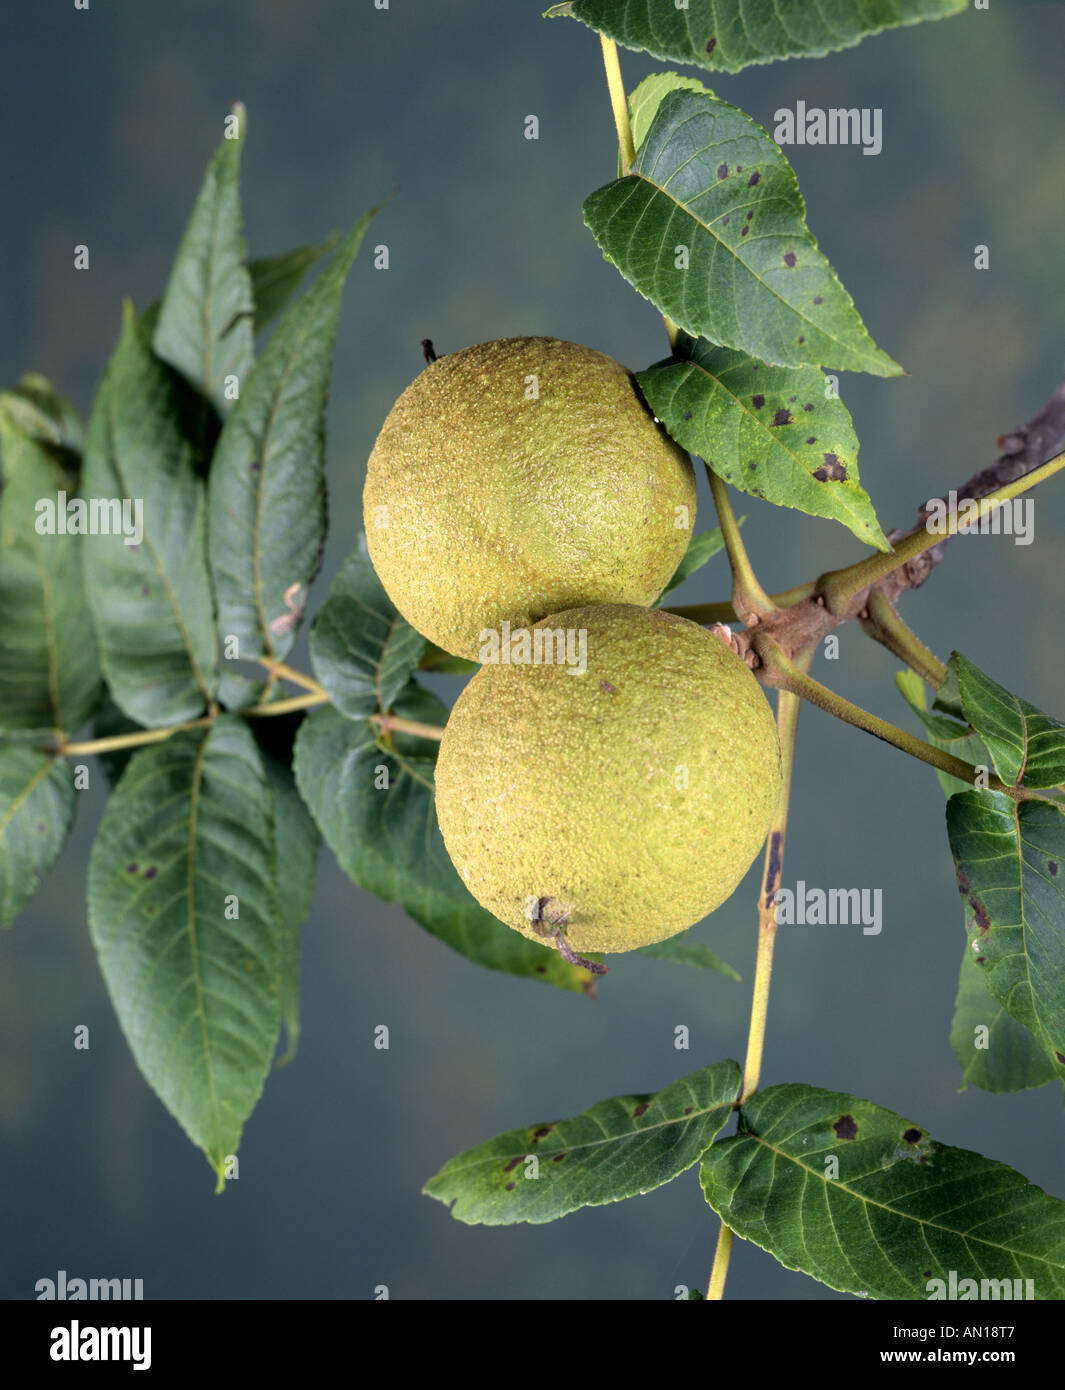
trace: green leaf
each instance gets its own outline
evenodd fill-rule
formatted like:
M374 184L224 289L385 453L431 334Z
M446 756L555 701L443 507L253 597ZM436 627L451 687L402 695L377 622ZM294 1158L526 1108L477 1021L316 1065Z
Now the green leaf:
M254 739L240 718L222 715L207 728L181 732L134 755L107 806L89 862L89 928L113 1005L138 1067L173 1116L208 1157L222 1191L227 1156L236 1153L243 1125L258 1099L279 1034L280 950L272 793Z
M659 607L664 603L666 595L679 586L694 573L700 569L723 548L723 538L719 527L707 531L694 534L690 538L686 552L664 591L652 606Z
M660 59L688 63L707 69L735 73L750 65L792 57L814 57L856 45L864 38L893 27L947 17L965 9L967 0L826 0L689 0L683 7L665 0L570 0L547 11L548 17L570 16L631 49L645 51Z
M982 765L986 756L983 743L968 724L945 714L930 713L927 709L927 699L923 679L910 669L896 672L896 684L911 708L923 724L929 741L935 746L975 765ZM972 790L971 785L937 768L937 777L944 792L948 797L959 791Z
M690 90L714 95L700 80L671 72L667 73L653 73L646 78L629 94L628 103L634 147L637 151L645 139L659 105L666 95L675 90ZM619 150L618 163L618 176L622 177L625 172Z
M672 437L685 448L703 458L716 474L743 491L771 502L841 522L861 540L883 551L890 550L868 496L859 481L857 462L858 440L847 408L838 397L827 398L825 378L817 368L771 368L745 354L698 339L680 341L675 355L636 375L643 394Z
M37 373L28 373L21 377L13 390L0 393L0 410L25 434L43 443L57 446L68 454L80 456L84 445L84 431L81 419L75 407L58 392L47 379Z
M736 1062L724 1061L694 1072L651 1095L621 1096L599 1102L575 1117L514 1130L454 1157L424 1186L423 1192L450 1206L453 1217L469 1224L507 1225L522 1221L540 1225L586 1206L597 1206L642 1195L671 1181L697 1161L729 1118L742 1081Z
M337 709L351 719L363 718L379 710L387 711L418 665L426 641L394 608L378 579L361 539L337 576L312 630L310 647L313 670Z
M738 972L701 942L689 939L690 933L684 932L675 937L637 949L636 953L717 972L737 981L743 980Z
M318 245L306 245L275 256L252 261L249 266L255 310L254 322L255 332L259 333L283 310L308 270L333 250L340 238L340 232L335 232Z
M1065 1079L1065 813L1056 805L1039 799L1017 803L1003 793L970 790L952 796L947 805L947 827L960 890L972 912L966 931L991 994L1014 1019L1031 1031L1054 1067L1054 1074Z
M162 727L200 715L214 691L217 676L213 605L206 566L204 486L193 469L191 447L180 426L181 408L173 375L150 353L133 320L132 308L127 305L120 339L96 399L90 421L82 486L87 499L109 499L113 512L121 505L142 509L142 543L127 545L121 529L83 536L85 578L104 674L114 699L127 715L147 727Z
M951 1046L962 1068L964 1087L971 1083L990 1092L1013 1092L1042 1085L1055 1078L1055 1069L1030 1031L1012 1018L1002 1005L993 999L989 992L984 968L978 965L972 947L968 945L963 954L950 1036Z
M992 1092L1014 1091L1040 1085L1053 1078L1054 1069L1032 1033L1013 1019L989 991L983 966L978 965L970 943L963 952L950 1037L951 1045L963 1069L963 1090L970 1082ZM986 757L982 742L969 725L947 715L927 712L925 683L915 672L907 670L896 673L896 684L924 725L931 743L977 765ZM972 791L971 786L937 769L940 784L948 797L959 791Z
M100 699L102 686L96 646L92 634L82 569L82 537L39 532L37 525L57 527L66 514L66 494L75 492L78 480L67 470L66 461L77 457L23 432L0 406L0 462L4 471L0 498L0 728L9 729L50 728L72 733L88 718ZM51 514L38 509L50 503Z
M787 1083L760 1092L742 1108L739 1134L714 1144L702 1159L701 1180L707 1202L736 1233L770 1253L787 1268L801 1271L835 1289L879 1299L928 1299L931 1279L990 1280L1033 1279L1036 1299L1065 1298L1065 1203L1047 1195L1012 1168L971 1151L942 1145L893 1112L847 1094ZM838 1163L838 1177L829 1177L833 1157Z
M44 874L52 867L65 842L73 820L75 795L71 771L62 760L28 746L0 742L0 927L9 925L35 894Z
M246 115L240 102L231 108L230 121L236 118L239 135L223 139L207 170L206 176L179 248L154 328L153 349L225 416L233 401L226 394L226 377L235 376L241 389L254 361L252 283L246 262L239 189L240 163L246 130Z
M679 89L663 98L630 174L589 195L584 204L584 217L605 255L631 284L687 333L780 366L824 366L891 376L903 370L872 342L847 294L804 223L805 207L794 172L774 141L745 113L716 97Z
M1022 784L1032 788L1048 788L1065 783L1065 725L1003 688L958 653L952 653L951 664L956 670L961 701L966 717L986 743L998 777L1009 786Z
M219 631L223 640L236 636L241 660L271 654L282 657L290 648L306 602L308 586L319 568L325 534L324 419L341 292L374 209L367 213L341 244L331 265L287 310L226 421L216 448L210 474L209 555L219 610Z
M357 884L387 901L398 900L414 920L477 965L590 994L589 973L564 961L555 950L537 944L497 920L472 898L448 857L436 820L433 780L437 747L431 741L396 735L394 754L379 745L368 722L349 720L330 707L315 710L305 721L297 738L294 766L298 788L344 872ZM396 714L443 727L449 711L433 696L413 683L393 702Z
M300 1006L299 1001L302 928L309 915L322 838L297 789L291 763L293 738L303 718L279 717L258 720L256 732L263 765L274 796L274 830L280 934L280 1002L287 1046L277 1065L287 1064L296 1055L300 1033Z

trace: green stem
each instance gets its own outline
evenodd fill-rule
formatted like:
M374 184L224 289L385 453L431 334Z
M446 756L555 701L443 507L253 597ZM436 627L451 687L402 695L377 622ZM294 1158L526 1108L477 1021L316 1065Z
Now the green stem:
M664 606L664 611L675 614L704 625L720 622L725 623L736 621L737 616L731 600L700 604ZM770 602L779 608L791 607L814 595L817 587L816 581L811 581L788 590L769 595Z
M635 150L627 102L616 43L600 33L602 50L608 88L616 127L623 170L627 173L635 160Z
M920 640L899 615L896 609L879 588L870 591L867 607L868 618L862 619L862 626L876 640L889 649L935 689L940 689L947 679L947 668Z
M768 617L776 611L773 603L758 581L746 551L734 513L726 484L707 466L707 474L716 511L733 575L732 606L736 615L746 624L751 617L759 619Z
M322 693L309 692L303 695L291 697L265 703L258 704L236 712L244 716L273 716L292 712L330 702L329 697L323 690Z
M745 1103L758 1088L762 1063L777 925L775 914L775 897L780 881L787 824L800 702L799 696L781 688L777 694L777 728L781 757L781 787L776 809L769 830L758 902L758 941L746 1056L739 1105ZM706 1300L722 1299L732 1245L732 1231L722 1222ZM799 669L805 670L812 659L812 651L800 657Z
M62 743L55 751L64 756L99 754L126 748L132 748L164 741L177 732L210 725L213 721L212 717L207 716L163 728L107 737L80 742Z
M942 533L930 533L924 528L902 538L890 554L876 554L845 568L822 576L820 590L830 611L836 615L845 612L852 600L864 589L958 532L959 518L957 512L948 514L946 528ZM998 507L1045 481L1065 467L1065 451L1015 481L998 489L979 501L977 521L990 514Z
M777 684L842 720L868 732L914 757L973 786L980 771L977 767L906 732L830 690L801 670L787 658L776 642L767 634L754 633L752 637L752 645ZM1029 794L1023 789L1008 786L988 773L987 784L989 789L1003 792L1016 800L1026 799Z
M442 740L444 733L444 727L431 725L389 714L377 714L370 716L370 721L383 730L402 732L427 739Z
M325 701L329 697L323 686L315 679L282 662L266 656L257 658L259 664L263 666L274 676L279 676L303 688L320 696Z
M719 1232L710 1281L706 1297L709 1302L722 1300L734 1236L733 1230L722 1221Z

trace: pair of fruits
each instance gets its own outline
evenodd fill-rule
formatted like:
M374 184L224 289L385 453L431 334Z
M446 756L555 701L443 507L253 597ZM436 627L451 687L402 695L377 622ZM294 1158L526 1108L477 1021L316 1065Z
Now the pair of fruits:
M484 663L457 699L442 741L436 770L436 808L447 851L473 896L502 922L573 957L577 951L623 951L672 937L715 909L736 887L763 842L779 795L780 763L774 722L760 687L742 660L704 628L653 607L686 550L695 514L692 464L649 412L630 373L607 356L575 344L541 337L485 343L436 360L404 392L385 421L370 458L363 499L370 557L391 600L412 625L443 649Z

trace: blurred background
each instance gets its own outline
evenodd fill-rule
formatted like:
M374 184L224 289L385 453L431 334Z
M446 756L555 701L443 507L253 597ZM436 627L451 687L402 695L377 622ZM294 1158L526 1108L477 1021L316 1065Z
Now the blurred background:
M302 1045L294 1063L272 1075L242 1139L239 1179L215 1198L210 1168L141 1080L118 1029L87 937L85 864L105 795L99 770L62 860L0 946L0 1296L31 1299L40 1277L142 1277L146 1298L370 1298L381 1284L397 1299L671 1299L678 1284L706 1286L718 1226L691 1172L655 1194L539 1227L464 1228L418 1189L455 1152L517 1125L571 1114L608 1095L654 1089L706 1062L743 1055L754 949L755 871L697 935L742 971L744 983L642 957L616 957L596 1002L478 969L346 879L324 851L304 949ZM0 55L5 194L0 210L0 383L39 370L86 411L118 331L123 295L142 307L159 295L229 103L241 98L250 112L243 194L251 255L268 255L345 227L398 187L369 233L344 295L329 413L330 543L312 614L360 530L363 465L389 406L420 369L422 337L443 352L504 335L548 334L598 347L638 370L667 354L661 321L604 260L581 221L581 199L616 173L614 134L596 35L572 21L541 19L539 0L390 0L187 0L168 6L121 0L80 12L65 0L12 11ZM813 229L880 345L908 369L905 379L840 378L862 442L861 473L885 527L910 525L918 506L993 459L998 436L1033 415L1060 379L1065 353L1065 128L1061 80L1065 6L1016 2L877 37L825 60L785 62L707 81L770 129L778 106L882 107L883 153L867 158L858 147L790 147ZM800 1080L865 1096L930 1129L937 1140L984 1151L1065 1198L1062 1098L1055 1086L1003 1098L965 1091L947 1038L965 933L934 772L807 707L803 714L783 883L883 889L883 933L819 926L781 928L762 1084ZM1000 681L1059 717L1065 712L1060 602L1065 571L1065 483L1057 479L1036 494L1034 545L986 535L959 540L924 589L903 599L903 614L941 657L957 648ZM784 588L859 556L845 529L740 497L751 555L767 589ZM892 682L896 663L855 629L841 629L838 661L817 660L814 673L862 704L913 727ZM841 1298L737 1242L726 1294L737 1299ZM729 584L722 556L674 595L678 603L725 598ZM627 86L662 64L622 52ZM72 270L74 244L90 246L91 271ZM691 1028L691 1051L673 1051L675 1025ZM390 269L374 270L372 246L389 245ZM77 1024L91 1028L91 1050L73 1050ZM378 1023L390 1026L391 1051L373 1049ZM715 524L704 483L698 529ZM976 245L990 247L990 269L974 270ZM434 688L452 699L461 682L440 676ZM526 115L539 116L540 139L524 139Z

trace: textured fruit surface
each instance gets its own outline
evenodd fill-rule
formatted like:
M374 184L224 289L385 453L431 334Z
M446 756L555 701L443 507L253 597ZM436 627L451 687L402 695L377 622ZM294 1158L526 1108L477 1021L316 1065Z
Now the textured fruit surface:
M586 672L569 674L580 665L580 638L571 638L576 664L486 664L473 676L454 706L441 744L436 773L436 807L443 838L453 862L475 899L508 925L549 945L552 921L563 920L566 943L576 951L623 951L668 938L701 920L732 893L765 839L780 790L780 759L774 719L762 689L741 659L702 627L664 611L610 604L559 613L536 625L532 632L586 633Z
M365 531L372 562L392 602L414 627L449 652L479 661L483 630L523 626L568 607L607 602L650 604L661 594L685 552L695 518L695 482L690 460L653 420L629 371L609 357L579 345L548 338L515 338L481 344L437 359L402 393L381 429L368 465L364 496Z

